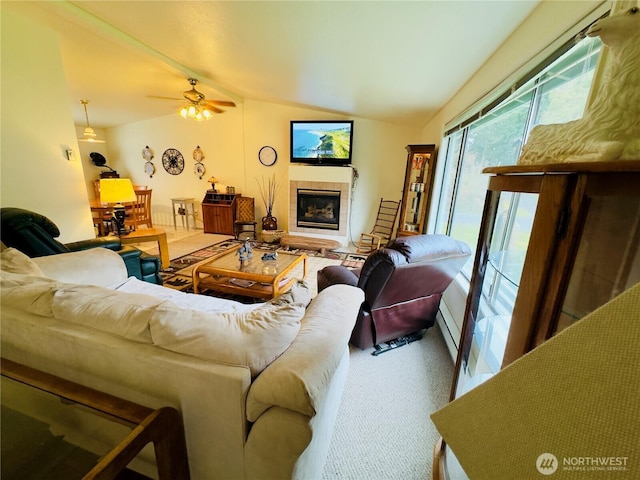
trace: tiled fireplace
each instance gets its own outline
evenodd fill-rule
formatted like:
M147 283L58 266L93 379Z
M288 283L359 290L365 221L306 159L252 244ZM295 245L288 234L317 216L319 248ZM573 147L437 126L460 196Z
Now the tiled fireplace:
M349 213L352 175L352 169L347 167L306 166L293 165L289 169L290 186L289 191L289 230L291 234L336 240L344 245L348 244Z

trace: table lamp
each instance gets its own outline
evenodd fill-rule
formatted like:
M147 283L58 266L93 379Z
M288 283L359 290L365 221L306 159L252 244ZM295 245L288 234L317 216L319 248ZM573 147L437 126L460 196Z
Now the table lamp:
M117 235L125 235L128 233L125 228L125 206L121 203L128 202L135 202L137 198L130 179L112 178L108 179L100 179L100 199L101 203L115 204L113 208L113 212L117 230Z

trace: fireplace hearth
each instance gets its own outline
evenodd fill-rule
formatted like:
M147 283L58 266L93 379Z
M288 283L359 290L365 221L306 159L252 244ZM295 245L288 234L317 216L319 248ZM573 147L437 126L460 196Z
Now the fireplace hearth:
M330 190L302 189L297 189L297 197L296 226L304 227L339 231L340 207L340 191Z

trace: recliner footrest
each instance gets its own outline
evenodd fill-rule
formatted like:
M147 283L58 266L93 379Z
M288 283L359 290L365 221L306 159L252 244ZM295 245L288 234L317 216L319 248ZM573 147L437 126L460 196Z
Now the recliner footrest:
M381 354L400 347L411 343L418 340L422 339L422 334L418 333L414 333L400 337L396 339L386 342L386 346L382 346L378 344L374 345L374 350L372 353L373 356L377 356Z

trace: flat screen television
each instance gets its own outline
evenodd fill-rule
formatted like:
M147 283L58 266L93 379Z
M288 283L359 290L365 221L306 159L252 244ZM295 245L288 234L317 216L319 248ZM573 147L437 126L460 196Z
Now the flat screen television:
M291 149L291 163L300 163L314 165L336 166L349 165L352 161L353 120L341 121L291 121L290 133Z

